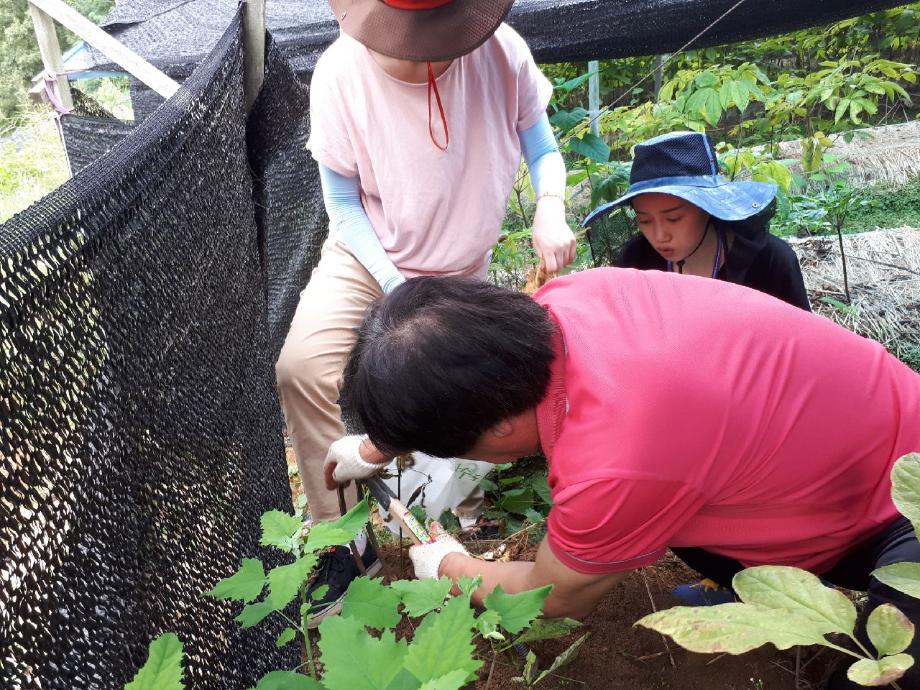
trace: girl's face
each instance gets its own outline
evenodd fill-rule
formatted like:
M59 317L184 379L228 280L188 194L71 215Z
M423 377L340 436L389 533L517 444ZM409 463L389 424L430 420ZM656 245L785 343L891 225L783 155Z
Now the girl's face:
M710 215L691 203L675 196L657 193L640 194L631 201L636 214L640 230L647 240L660 255L668 261L677 262L685 259L697 248L704 234Z

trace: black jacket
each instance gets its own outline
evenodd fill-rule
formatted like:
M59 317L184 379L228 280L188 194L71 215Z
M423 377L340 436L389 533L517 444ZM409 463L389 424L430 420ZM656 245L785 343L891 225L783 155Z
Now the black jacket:
M717 221L724 238L729 230L734 234L729 252L722 267L717 275L718 279L746 286L776 297L794 306L811 311L801 271L796 254L786 242L768 232L767 221L755 218L740 223ZM667 271L667 262L641 234L626 242L620 252L616 265L620 267Z

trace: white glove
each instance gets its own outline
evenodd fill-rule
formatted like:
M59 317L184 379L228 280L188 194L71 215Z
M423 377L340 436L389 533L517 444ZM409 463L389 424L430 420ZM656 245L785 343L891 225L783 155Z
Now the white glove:
M440 533L433 543L416 545L409 548L409 554L413 564L416 577L420 579L438 579L440 564L444 557L451 553L469 554L466 548L452 536L446 533Z
M386 463L378 464L366 462L361 456L359 450L361 445L368 437L361 435L348 435L332 443L324 461L324 473L329 487L331 479L334 483L343 484L355 479L362 479L373 476L386 467Z

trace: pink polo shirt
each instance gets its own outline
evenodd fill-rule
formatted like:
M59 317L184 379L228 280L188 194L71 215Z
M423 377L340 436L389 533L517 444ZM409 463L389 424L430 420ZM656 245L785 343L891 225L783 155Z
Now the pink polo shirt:
M598 269L553 280L533 298L548 308L560 331L549 392L537 411L541 442L549 460L553 503L547 536L553 552L567 566L585 573L608 573L645 566L660 558L668 546L697 546L748 564L784 564L825 572L853 545L899 515L890 499L890 466L904 453L920 451L920 376L885 351L879 344L762 293L725 282L652 271Z
M317 161L345 177L359 176L363 206L389 258L404 275L486 275L492 247L497 243L510 192L522 160L518 132L530 128L545 113L553 88L536 65L524 40L507 25L501 25L494 35L473 52L455 60L437 80L450 134L449 148L443 152L432 143L429 133L427 84L406 83L387 75L361 43L343 34L320 57L311 84L311 129L308 147ZM435 137L442 144L445 137L436 103L432 96L432 118Z

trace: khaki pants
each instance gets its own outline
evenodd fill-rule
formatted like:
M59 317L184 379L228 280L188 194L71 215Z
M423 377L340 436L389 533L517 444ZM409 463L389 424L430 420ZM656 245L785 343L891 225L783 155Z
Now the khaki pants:
M324 245L319 263L303 292L276 366L277 381L288 432L292 440L300 476L313 520L319 521L334 519L340 515L337 493L326 489L323 474L323 463L330 444L345 434L338 399L345 362L356 340L356 330L362 321L366 308L383 294L376 279L338 242L330 238ZM355 503L354 488L345 492L349 508Z

